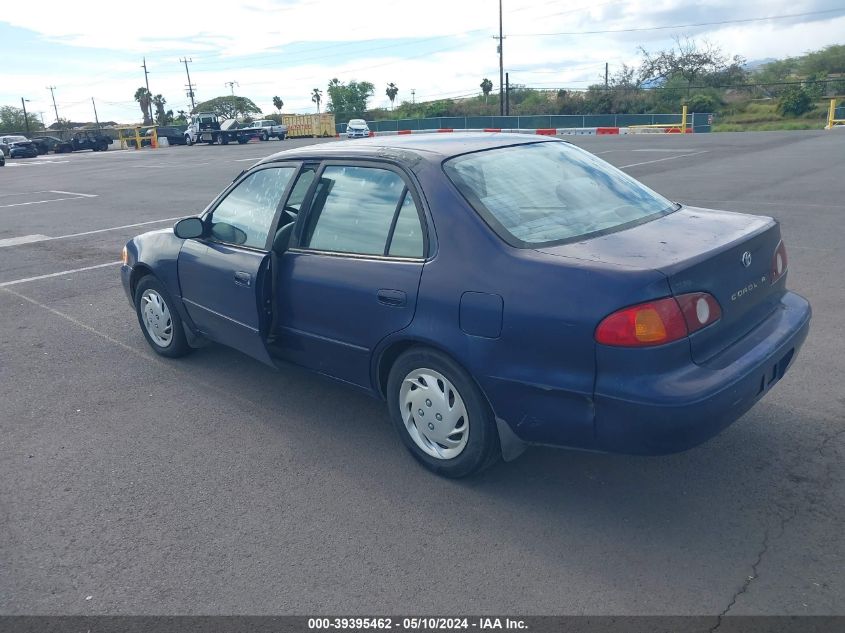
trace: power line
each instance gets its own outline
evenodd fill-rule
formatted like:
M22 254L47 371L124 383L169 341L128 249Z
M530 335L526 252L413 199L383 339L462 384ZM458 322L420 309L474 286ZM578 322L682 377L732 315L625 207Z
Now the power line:
M661 26L587 31L554 32L548 33L521 33L511 34L512 37L527 37L564 35L568 36L619 33L640 32L709 26L745 23L801 17L839 12L845 12L845 7L833 9L791 14L741 19Z

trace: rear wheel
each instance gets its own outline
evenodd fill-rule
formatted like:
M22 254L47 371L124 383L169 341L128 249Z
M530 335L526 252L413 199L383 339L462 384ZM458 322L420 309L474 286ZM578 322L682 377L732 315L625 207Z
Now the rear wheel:
M151 275L147 275L138 283L135 293L135 301L136 313L143 333L149 344L155 352L163 356L174 358L186 355L191 349L187 342L181 319L172 299L163 284Z
M424 348L412 348L397 359L390 371L387 389L388 406L391 419L404 444L414 457L428 469L442 476L457 478L477 473L493 464L501 454L493 413L480 390L468 373L449 357L435 350Z

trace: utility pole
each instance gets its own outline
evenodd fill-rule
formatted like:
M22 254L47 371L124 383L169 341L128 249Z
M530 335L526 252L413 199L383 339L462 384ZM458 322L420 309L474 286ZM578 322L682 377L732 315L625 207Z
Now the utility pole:
M237 120L237 112L236 101L234 91L234 86L240 84L236 81L230 81L223 84L230 87L232 95L233 114L233 118Z
M148 72L144 56L142 67L144 71L145 77L145 83L149 99L147 115L149 119L151 124L153 123L152 112L152 93L150 92L148 78Z
M30 133L30 130L28 118L25 106L25 101L26 101L22 96L21 100L25 123L26 133L28 137Z
M502 0L499 0L499 45L498 45L500 73L500 115L504 115L503 82L503 32L502 9Z
M191 82L188 66L189 62L193 63L191 58L180 58L180 61L184 63L186 70L187 77L188 81L187 88L187 95L190 97L192 106L192 112L196 108L195 104L194 95L194 86Z
M606 61L605 66L605 81L604 79L605 89L609 88L608 87L608 64Z
M58 113L54 94L55 86L48 86L47 89L49 89L51 93L53 103L54 107L54 111L56 116L56 121L58 125L59 123L59 117Z
M509 115L509 73L505 73L505 115Z
M412 100L412 104L415 104L415 89L413 88L409 91L411 92Z
M95 120L98 133L100 132L100 125L98 119L97 111L96 109L96 105L93 97L91 98L95 116Z

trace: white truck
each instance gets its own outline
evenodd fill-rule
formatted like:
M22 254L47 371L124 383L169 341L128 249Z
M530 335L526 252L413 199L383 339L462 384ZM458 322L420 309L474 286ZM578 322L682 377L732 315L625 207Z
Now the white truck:
M287 129L286 125L280 125L271 120L259 120L246 127L241 127L235 119L226 119L221 122L217 114L212 112L201 112L192 116L184 135L187 144L192 145L196 143L221 144L225 145L231 142L237 142L243 144L254 138L267 141L272 137L276 137L282 140L286 137Z
M287 135L287 126L283 124L279 124L272 120L257 120L252 123L249 129L257 129L259 132L259 138L264 141L268 141L269 139L274 137L284 141Z

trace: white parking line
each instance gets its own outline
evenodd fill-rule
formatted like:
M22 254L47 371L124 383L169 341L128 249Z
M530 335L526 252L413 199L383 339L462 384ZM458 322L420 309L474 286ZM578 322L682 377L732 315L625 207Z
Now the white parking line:
M52 193L68 195L83 197L90 198L98 197L98 194L89 194L73 192L65 191L53 190L48 191Z
M98 197L95 195L75 195L77 196L35 201L16 203L12 204L0 205L0 208L4 208L33 205L42 204L60 201L75 200L88 198L93 197Z
M112 227L81 232L53 237L44 235L36 234L12 238L0 239L0 248L32 243L57 240L77 237L142 226L173 221L180 219L179 217L168 218Z
M39 234L34 234L12 238L0 239L0 248L5 247L38 242L52 239L47 236Z
M74 269L67 270L48 274L14 280L4 282L0 282L0 288L55 277L91 270L117 265L122 263L122 261L115 261L117 262L112 262Z
M673 160L685 157L689 157L699 155L707 152L707 150L692 153L666 157L664 158L641 162L625 165L619 166L620 169L649 164L670 160Z

